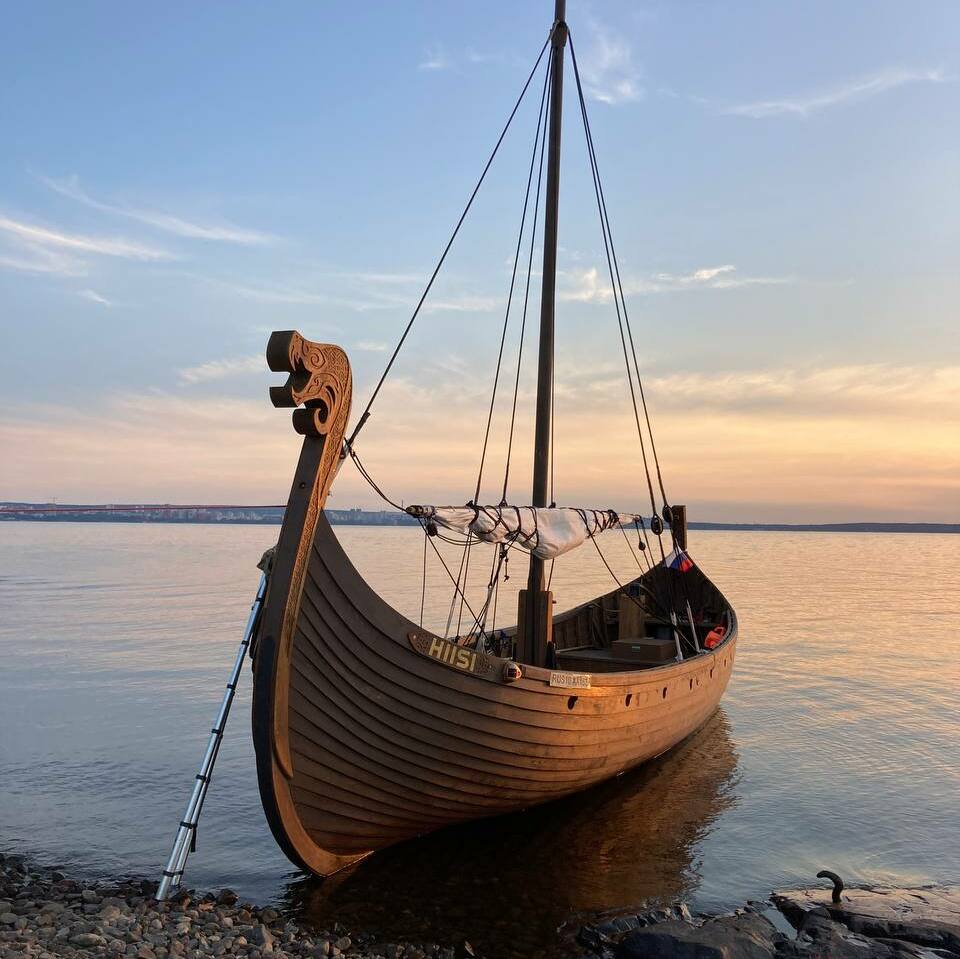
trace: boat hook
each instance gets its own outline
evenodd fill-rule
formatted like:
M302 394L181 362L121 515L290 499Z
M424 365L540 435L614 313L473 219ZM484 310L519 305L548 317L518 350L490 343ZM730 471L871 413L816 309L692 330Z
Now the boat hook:
M195 850L198 822L223 737L225 727L245 659L257 626L267 587L267 573L263 572L231 674L198 772L193 790L178 829L171 853L157 890L156 899L164 902L180 884L189 854Z

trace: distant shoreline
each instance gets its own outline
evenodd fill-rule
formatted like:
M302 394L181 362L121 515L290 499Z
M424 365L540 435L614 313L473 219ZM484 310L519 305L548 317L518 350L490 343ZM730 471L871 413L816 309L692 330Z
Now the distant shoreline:
M126 504L108 507L93 507L71 504L57 505L55 514L49 505L14 502L0 503L0 522L81 522L150 524L279 525L282 519L282 507L174 507L156 504ZM692 521L687 525L691 530L763 532L948 533L960 533L960 523L907 523L885 522L819 523L798 524ZM343 510L326 509L325 513L331 525L372 526L415 526L418 522L405 514L391 511Z

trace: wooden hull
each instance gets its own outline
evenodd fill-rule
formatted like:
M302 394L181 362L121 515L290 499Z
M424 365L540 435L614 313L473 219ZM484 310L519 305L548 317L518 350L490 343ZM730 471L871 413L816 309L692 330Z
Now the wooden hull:
M579 791L661 754L699 728L715 710L731 674L736 646L736 618L728 607L728 637L715 651L658 668L592 674L589 688L551 687L549 670L524 664L520 680L509 680L505 661L492 656L462 657L391 608L366 584L344 553L321 511L334 472L328 442L341 443L335 428L330 435L306 436L286 513L256 644L253 725L259 785L264 808L276 840L295 864L325 876L379 848L456 823L522 809ZM323 422L345 419L342 409L333 408ZM324 389L335 397L341 395L324 380Z
M524 808L582 790L666 751L701 726L715 710L731 674L737 637L733 636L713 653L668 666L634 672L594 674L589 690L549 687L549 671L526 666L522 680L511 684L474 675L417 653L407 638L419 628L385 604L366 584L346 558L325 520L318 522L289 665L288 728L293 775L288 777L275 758L263 693L269 675L258 666L255 726L261 794L272 830L294 862L325 875L378 848L454 823Z

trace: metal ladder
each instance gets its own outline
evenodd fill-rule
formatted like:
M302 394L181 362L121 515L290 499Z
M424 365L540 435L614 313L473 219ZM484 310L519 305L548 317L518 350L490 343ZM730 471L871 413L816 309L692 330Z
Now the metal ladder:
M156 896L158 902L167 899L180 884L190 852L195 851L198 822L223 737L225 727L245 659L257 626L267 587L267 574L263 572L230 677L207 746L184 816L180 823L169 859L163 872Z

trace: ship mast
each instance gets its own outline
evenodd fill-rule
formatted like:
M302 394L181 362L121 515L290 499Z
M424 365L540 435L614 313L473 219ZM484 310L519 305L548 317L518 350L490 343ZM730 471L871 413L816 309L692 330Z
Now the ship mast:
M542 282L532 501L534 507L548 507L554 362L554 335L562 107L563 63L567 34L565 15L566 0L555 0L555 18L551 39L551 72L549 134L545 204ZM543 560L531 554L526 595L521 597L522 649L517 651L521 660L540 666L545 665L552 629L552 597L545 589Z

